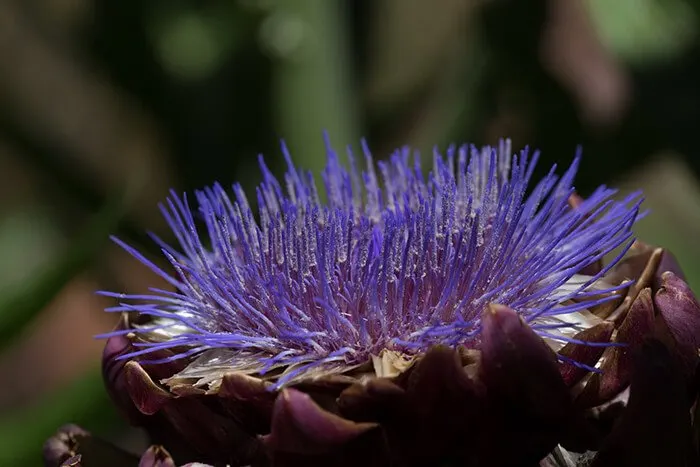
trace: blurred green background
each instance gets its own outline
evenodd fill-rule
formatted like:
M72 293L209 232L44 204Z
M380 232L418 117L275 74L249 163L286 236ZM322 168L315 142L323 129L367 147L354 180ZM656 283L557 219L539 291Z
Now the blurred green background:
M41 443L65 422L74 422L132 449L144 445L140 434L127 428L108 403L98 370L102 344L91 336L110 329L117 317L101 312L110 302L94 295L95 289L142 291L159 280L107 241L110 232L147 251L155 251L145 232L150 230L169 238L156 206L170 187L187 191L217 181L228 184L237 179L250 189L258 181L257 156L261 152L276 173L282 169L278 139L285 138L298 164L318 171L324 162L322 131L327 129L338 150L365 135L378 159L405 143L419 148L429 157L434 144L444 148L449 142L491 143L510 136L517 148L527 144L543 150L542 170L554 162L569 163L579 143L585 148L578 188L585 194L601 183L619 185L623 190L644 189L651 214L637 226L641 238L673 249L697 291L700 286L700 252L694 241L700 237L700 156L695 138L700 128L700 1L694 0L137 0L0 0L0 401L0 465L39 465Z

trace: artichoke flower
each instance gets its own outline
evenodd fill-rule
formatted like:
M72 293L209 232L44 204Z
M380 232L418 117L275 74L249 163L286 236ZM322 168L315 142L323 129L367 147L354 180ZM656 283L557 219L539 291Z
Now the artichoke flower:
M141 295L103 292L119 302L107 311L121 313L118 329L108 334L102 367L110 396L134 425L146 428L154 444L141 458L130 457L132 465L180 465L193 461L218 466L578 466L691 466L697 462L691 415L697 395L700 308L671 253L636 241L632 226L642 216L640 192L616 201L615 190L602 186L585 200L576 194L573 183L580 157L559 177L555 167L537 183L530 183L538 154L513 153L507 140L496 148L450 147L444 156L435 151L432 171L424 177L419 158L404 148L376 165L364 143L365 169L359 170L349 149L349 168L344 168L328 142L328 163L322 174L325 202L311 174L297 169L283 143L288 169L283 181L276 179L260 159L263 178L256 192L256 212L239 185L233 185L233 199L219 184L195 193L196 208L187 197L173 194L161 208L177 239L177 247L154 237L171 267L166 271L120 240L114 240L173 287ZM47 465L89 465L90 455L80 449L91 436L72 426L47 443Z

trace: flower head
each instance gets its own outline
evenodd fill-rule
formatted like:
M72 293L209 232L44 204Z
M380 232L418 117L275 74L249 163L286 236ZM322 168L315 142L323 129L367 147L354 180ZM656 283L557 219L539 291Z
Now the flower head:
M579 158L558 178L555 167L540 181L531 181L537 157L524 151L512 156L507 141L495 148L451 147L444 156L435 151L432 171L426 176L408 148L375 165L365 146L365 171L351 159L347 170L328 144L328 164L323 173L324 190L319 190L310 174L296 169L283 145L289 169L283 181L277 180L261 161L263 180L256 191L255 211L238 184L231 199L219 184L196 193L195 203L174 193L162 209L180 245L172 246L155 237L171 267L168 273L122 242L124 248L167 280L173 288L136 296L104 292L121 300L111 311L122 312L116 331L108 334L102 363L108 393L133 423L146 429L155 445L141 456L141 465L170 465L196 461L219 465L266 467L463 465L468 466L571 465L574 452L594 451L595 467L630 465L687 465L696 453L690 446L690 407L697 401L700 334L700 307L670 252L633 240L631 228L639 216L640 194L615 202L615 191L601 186L586 201L574 193L573 181ZM47 465L95 460L86 434L69 428L46 444Z
M600 280L616 261L601 269L592 268L606 255L622 247L619 259L633 241L631 227L638 217L640 198L638 192L618 202L611 199L616 191L603 187L573 209L569 204L579 158L558 178L555 168L535 184L530 184L537 157L526 150L512 156L509 142L502 142L498 148L450 147L444 156L435 151L432 171L425 177L418 156L404 148L376 165L364 143L366 169L360 173L349 150L350 168L346 169L328 144L328 163L322 175L327 202L323 202L313 176L296 168L285 146L281 146L289 167L282 183L274 177L260 158L263 180L256 190L257 213L238 184L233 186L233 201L221 184L196 192L196 208L187 197L174 194L161 209L180 245L173 247L156 238L175 273L166 273L124 243L118 243L168 281L176 291L155 290L149 295L111 294L124 302L109 311L134 311L152 318L147 324L130 331L145 337L124 359L170 349L167 361L203 353L198 369L208 365L270 376L280 385L315 374L344 372L390 351L407 360L436 344L480 348L481 318L490 303L508 306L557 349L582 329L583 312L614 297L626 284L610 284Z

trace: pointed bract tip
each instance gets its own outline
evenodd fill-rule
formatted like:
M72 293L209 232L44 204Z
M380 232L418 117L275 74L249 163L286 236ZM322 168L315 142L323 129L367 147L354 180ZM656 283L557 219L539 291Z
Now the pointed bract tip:
M355 423L324 410L313 401L310 396L294 389L284 389L278 397L275 403L270 434L263 437L264 443L274 450L285 452L308 453L321 453L348 442L368 431L378 426L374 423Z
M140 412L146 415L152 415L159 411L164 404L173 397L170 393L157 385L139 363L134 361L130 361L125 364L124 370L129 394L133 402Z
M700 346L700 305L686 282L674 273L666 270L661 276L661 286L654 297L654 305L676 342L685 362L687 373L694 373L698 360L698 350Z

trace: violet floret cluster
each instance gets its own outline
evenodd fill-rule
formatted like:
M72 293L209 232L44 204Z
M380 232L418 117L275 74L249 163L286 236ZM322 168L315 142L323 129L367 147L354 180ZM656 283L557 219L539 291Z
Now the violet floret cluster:
M120 245L170 283L174 290L154 289L144 296L103 292L120 299L120 304L107 310L116 312L131 311L151 317L150 323L127 331L145 336L125 358L147 358L162 350L174 351L165 359L177 359L215 349L234 350L261 374L278 367L288 368L278 383L316 367L360 365L387 349L414 356L437 344L479 347L480 318L492 302L510 307L545 340L567 342L580 329L573 316L607 300L630 283L611 285L601 280L633 243L632 226L639 217L640 192L616 202L615 190L602 186L573 210L569 202L580 157L559 177L554 166L537 184L531 184L538 153L511 154L509 141L496 147L450 146L444 155L435 150L432 171L425 175L418 155L406 147L376 164L363 142L364 170L348 148L349 169L342 165L337 154L327 142L328 157L320 191L312 174L296 168L284 143L282 148L288 167L284 180L278 180L259 158L263 178L256 191L255 210L238 183L233 186L233 197L219 184L195 193L195 200L173 193L161 209L178 242L174 247L154 236L173 269L167 272L118 239ZM614 258L603 269L589 268L611 253Z

